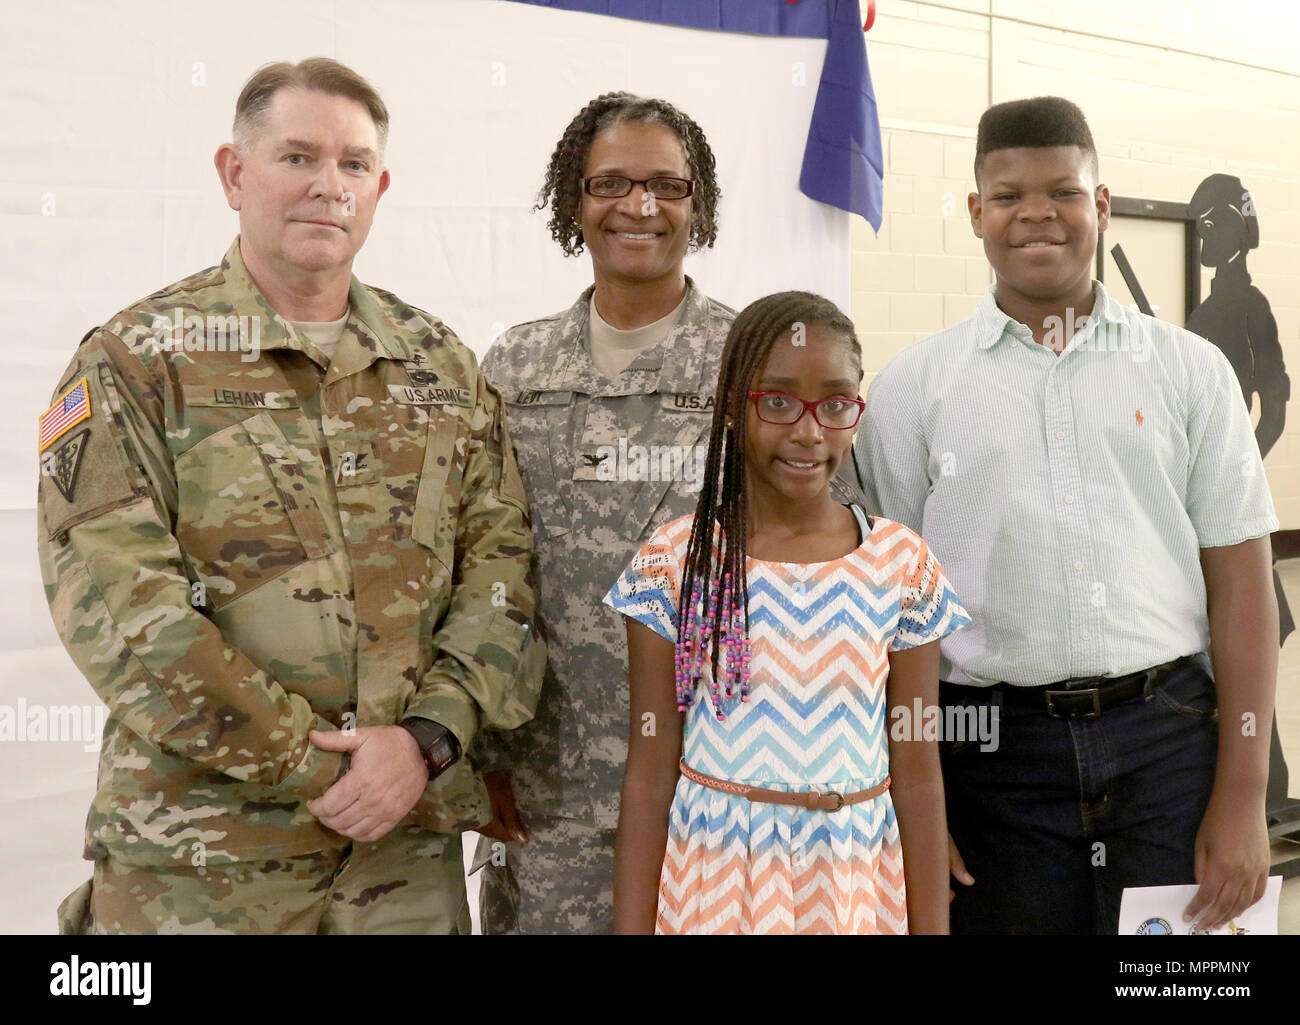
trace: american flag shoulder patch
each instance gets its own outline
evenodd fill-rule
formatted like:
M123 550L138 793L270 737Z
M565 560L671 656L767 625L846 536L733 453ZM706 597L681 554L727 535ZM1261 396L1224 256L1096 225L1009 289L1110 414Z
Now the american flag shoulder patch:
M92 416L89 392L88 378L84 376L58 397L55 401L39 418L39 444L38 451L42 452L73 427Z

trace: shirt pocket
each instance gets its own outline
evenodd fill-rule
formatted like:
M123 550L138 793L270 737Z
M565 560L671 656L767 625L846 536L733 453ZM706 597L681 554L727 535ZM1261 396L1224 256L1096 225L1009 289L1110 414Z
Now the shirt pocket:
M571 392L545 392L517 390L505 395L508 432L511 438L535 536L538 541L569 534L571 514L568 503L560 488L560 480L567 480L567 474L560 474L560 456L571 448L567 440L575 395Z
M456 415L431 409L411 529L413 541L430 551L448 574L454 569L455 544L463 484L468 439L462 440L468 429L463 420Z
M676 396L666 395L655 419L636 431L636 442L618 446L612 457L616 460L615 478L621 483L606 485L628 489L616 530L626 541L645 541L656 527L667 520L694 512L702 483L712 417L710 413L682 412L668 404ZM574 472L575 479L591 479L588 469L581 467Z
M206 589L208 607L216 610L307 560L323 558L337 550L313 492L324 470L311 452L291 445L272 416L264 411L218 430L176 458L178 497L176 535L182 549Z

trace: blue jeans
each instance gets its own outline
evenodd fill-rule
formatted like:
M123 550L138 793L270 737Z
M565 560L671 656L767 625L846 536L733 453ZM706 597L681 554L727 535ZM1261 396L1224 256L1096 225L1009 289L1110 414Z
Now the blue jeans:
M1217 701L1208 656L1201 655L1174 671L1166 683L1090 719L1058 719L1038 710L1001 706L997 749L983 752L977 739L940 744L949 829L975 883L968 887L955 881L950 923L954 934L1116 934L1121 892L1125 887L1194 883L1194 841L1213 786L1218 743ZM941 701L946 705L970 704L977 688L941 684Z

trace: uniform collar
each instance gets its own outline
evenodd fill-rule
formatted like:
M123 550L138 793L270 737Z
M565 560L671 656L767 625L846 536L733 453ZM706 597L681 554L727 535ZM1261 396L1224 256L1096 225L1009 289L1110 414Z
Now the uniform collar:
M390 325L373 292L352 275L349 288L349 317L330 369L330 378L347 375L363 369L379 357L406 360L415 359L412 346ZM222 261L223 276L234 308L244 308L250 303L260 308L263 320L259 341L261 349L286 348L308 353L308 346L287 320L274 310L253 281L242 258L240 239L237 235ZM349 344L349 337L357 344Z
M698 343L710 320L711 302L690 277L685 276L686 293L681 315L664 342L640 354L617 380L611 380L596 368L591 358L588 339L589 309L595 285L589 286L578 299L560 318L557 336L560 348L552 373L544 380L543 390L577 392L594 395L643 394L649 392L674 393L698 392L702 381L706 347Z
M975 317L979 331L979 347L986 350L991 348L1007 336L1035 345L1029 327L1008 316L996 303L996 282L988 287L977 307ZM1091 325L1084 332L1096 330L1099 324L1106 323L1122 326L1128 323L1124 308L1107 292L1101 282L1093 279L1094 304L1091 314ZM1066 351L1074 345L1073 340Z

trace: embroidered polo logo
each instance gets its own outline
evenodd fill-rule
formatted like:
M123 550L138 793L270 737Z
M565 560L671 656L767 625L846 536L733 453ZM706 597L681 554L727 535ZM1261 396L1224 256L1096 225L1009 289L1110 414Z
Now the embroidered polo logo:
M1135 419L1138 426L1141 426L1144 422L1144 418L1140 408L1135 411Z
M59 491L67 502L72 502L82 459L91 430L87 428L69 439L53 451L53 465L51 475Z

